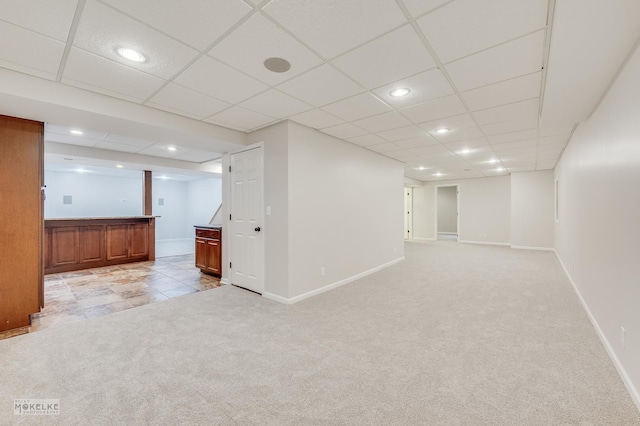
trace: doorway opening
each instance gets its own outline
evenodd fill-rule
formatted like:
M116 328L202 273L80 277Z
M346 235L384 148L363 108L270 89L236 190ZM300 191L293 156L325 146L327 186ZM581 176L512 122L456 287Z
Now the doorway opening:
M436 186L435 201L435 227L437 240L452 241L459 241L459 185L448 185Z
M413 238L412 219L412 212L413 190L409 187L405 187L404 190L404 239L409 240Z

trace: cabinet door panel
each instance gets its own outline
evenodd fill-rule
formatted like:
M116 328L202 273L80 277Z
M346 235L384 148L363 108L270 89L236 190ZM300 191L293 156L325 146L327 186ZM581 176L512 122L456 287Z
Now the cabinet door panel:
M78 241L79 227L60 227L52 230L51 243L52 250L51 257L51 262L54 267L63 265L74 264L78 262Z
M149 232L148 227L150 226L146 223L138 223L129 225L130 241L130 249L129 257L144 257L148 255L149 251L149 245L148 236Z
M195 243L195 259L196 267L202 269L206 269L207 265L207 244L205 239L196 238Z
M207 240L207 270L211 272L216 274L220 274L221 272L220 256L221 252L220 247L220 240Z
M79 237L80 245L79 243L80 251L80 262L83 263L96 262L104 260L104 251L103 230L103 226L87 226L85 227L80 227Z
M106 236L107 242L106 247L107 251L106 256L107 260L123 259L128 257L128 225L124 224L125 225L106 225Z

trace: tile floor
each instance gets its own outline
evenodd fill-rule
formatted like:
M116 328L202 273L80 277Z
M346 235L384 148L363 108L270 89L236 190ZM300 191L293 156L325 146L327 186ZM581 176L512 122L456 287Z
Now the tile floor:
M45 307L40 313L33 315L31 326L0 333L0 339L11 337L66 323L78 321L128 309L218 287L221 285L218 278L202 273L194 265L194 254L160 258L154 261L142 262L63 273L46 275L44 284L45 294Z

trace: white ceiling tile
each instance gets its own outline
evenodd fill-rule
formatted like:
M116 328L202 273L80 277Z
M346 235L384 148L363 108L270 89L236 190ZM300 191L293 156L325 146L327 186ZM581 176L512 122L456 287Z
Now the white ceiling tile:
M313 107L303 102L293 98L274 89L271 89L243 102L239 105L245 108L267 115L273 116L279 118L283 118L312 109Z
M413 17L417 17L425 13L433 10L453 0L403 0L405 5Z
M539 98L538 98L528 100L500 106L479 111L473 113L479 125L484 125L515 120L525 120L529 119L534 120L538 118L539 104Z
M533 171L535 170L535 165L528 165L530 166L512 167L508 167L507 170L512 173L524 172Z
M539 135L542 136L570 135L573 129L573 125L557 126L545 126L543 121L541 122Z
M347 139L348 141L361 146L375 145L385 143L386 141L378 136L371 134L364 135L350 138Z
M388 141L397 141L405 139L413 139L422 137L426 133L420 127L413 125L410 126L402 127L389 130L377 133L377 135L383 138Z
M304 72L321 63L321 59L284 31L262 15L256 14L211 49L208 54L259 80L271 85L280 83ZM265 68L264 61L272 57L277 57L285 59L291 63L290 71L279 73L270 71Z
M207 56L203 56L179 76L175 81L179 84L230 103L237 103L266 90L268 86L256 80L237 71L222 63Z
M170 79L198 55L198 51L165 35L158 31L135 20L95 0L88 0L83 10L83 14L77 29L74 41L75 46L112 60L137 69L164 79ZM136 63L120 57L116 52L121 47L136 49L146 57L146 61L142 63Z
M539 140L539 144L541 145L554 144L559 144L566 145L569 139L569 135L558 135L556 136L550 136L540 137Z
M353 96L364 91L361 87L353 82L328 64L325 64L291 80L280 85L279 89L297 98L316 106L322 106L335 101Z
M343 123L343 120L336 117L326 112L319 109L315 109L310 111L304 112L290 117L291 120L304 125L317 129L328 127Z
M399 151L386 152L385 155L389 157L397 160L403 162L410 160L412 160L419 157L413 154L408 151L402 150L397 150Z
M246 14L253 9L242 1L217 1L199 0L177 1L137 0L102 0L129 15L199 50L205 49L228 30Z
M525 130L537 128L538 120L517 120L513 121L509 121L486 125L480 126L485 136L498 135L498 134L515 132Z
M428 71L400 80L377 89L373 91L391 105L398 108L412 105L443 97L454 93L453 89L439 69L433 69ZM400 97L394 97L390 95L391 91L398 88L409 88L411 91L408 95Z
M557 162L558 161L544 161L540 162L537 162L535 171L536 170L540 171L541 170L550 170L554 169Z
M411 152L417 154L421 156L438 154L449 153L446 156L453 153L441 144L433 144L435 145L424 146L413 148L407 149ZM439 158L437 156L433 158ZM442 156L439 157L442 158Z
M490 143L495 144L503 143L536 138L538 134L538 130L536 127L531 129L525 130L509 133L505 133L497 135L489 136L488 135L487 139Z
M118 143L105 141L99 141L94 147L96 148L114 151L133 153L136 153L144 149L144 148L132 145Z
M362 93L362 94L330 104L321 109L347 121L354 121L366 117L386 112L392 109L386 105L374 96L369 93Z
M435 151L428 153L424 153L418 154L424 159L426 159L432 161L436 161L439 159L456 156L453 152L445 149L440 151Z
M436 130L446 128L452 131L465 129L477 126L473 118L470 114L462 114L460 115L452 116L422 123L419 126L431 134L441 136L435 132Z
M46 0L2 0L0 3L0 15L3 21L12 23L24 28L31 30L59 41L66 42L77 4L77 0L58 0L54 1ZM3 45L3 50L8 46ZM10 40L3 37L2 40Z
M539 97L541 92L541 84L542 72L538 72L531 74L464 92L461 94L472 111L480 110L524 100Z
M170 83L150 99L146 104L153 107L175 113L188 116L192 118L201 119L216 113L230 106L230 104L173 83Z
M187 153L185 154L180 154L172 158L176 160L186 161L198 163L202 163L216 159L221 155L213 153L205 155L199 154L193 154Z
M406 139L393 142L400 147L405 149L412 148L421 147L440 143L429 135L423 135L416 138Z
M452 129L449 133L443 134L438 134L432 133L432 135L439 141L443 143L448 142L453 142L469 140L477 140L479 139L485 142L483 135L479 128L475 127L469 127L471 128L459 129Z
M53 142L62 143L70 145L75 145L82 146L93 147L100 141L94 139L79 137L72 137L65 135L54 133L45 133L44 137L45 145L45 152L47 148L47 142Z
M342 124L322 129L321 131L325 133L342 139L353 138L359 136L366 135L368 132L350 123L344 123Z
M382 131L410 125L412 123L396 111L391 111L385 113L369 117L356 121L355 124L373 133L377 133Z
M500 152L509 151L516 149L525 148L537 147L537 139L531 139L529 140L525 140L492 145L492 147L496 152Z
M417 20L418 24L443 63L447 63L451 61L545 27L547 16L547 0L485 0L481 2L474 0L457 0Z
M0 51L0 66L40 77L51 79L55 79L58 71L64 50L64 44L58 41L8 23L0 21L0 40L2 40L2 47ZM9 40L20 40L16 43Z
M153 76L76 48L72 48L69 55L63 76L62 82L68 84L108 95L125 99L136 102L141 102L150 96L163 85L165 81Z
M312 48L328 59L357 46L403 23L406 19L395 0L377 0L373 2L368 0L273 0L263 9Z
M472 151L464 155L470 154L479 150L482 151L487 150L491 148L484 138L479 138L477 139L473 139L443 143L444 146L453 151L456 152L467 149Z
M459 90L464 91L491 84L523 75L532 73L540 70L543 64L544 31L540 31L530 35L456 61L444 66Z
M90 139L101 140L105 138L108 134L108 133L87 129L78 127L70 126L65 126L47 123L45 123L45 138L47 134L55 134L69 136L73 138L86 138ZM79 130L84 133L81 135L75 135L71 133L71 130Z
M155 144L155 142L149 140L137 138L129 137L131 136L113 134L109 134L104 137L104 141L128 145L138 147L138 149L145 148Z
M385 143L374 145L370 145L366 147L366 148L376 152L383 153L400 150L400 147L392 143L386 142Z
M216 114L205 120L215 123L221 123L228 124L237 128L245 130L249 130L260 127L275 121L277 120L272 117L245 109L237 106L235 106Z
M370 42L332 61L334 65L341 69L369 90L437 66L435 62L414 30L409 24Z
M167 150L160 146L152 145L137 152L140 154L153 156L167 158L173 158L180 154L177 152L172 152Z
M422 123L440 119L443 118L466 113L466 109L456 94L446 97L403 108L401 110L402 113L414 123Z

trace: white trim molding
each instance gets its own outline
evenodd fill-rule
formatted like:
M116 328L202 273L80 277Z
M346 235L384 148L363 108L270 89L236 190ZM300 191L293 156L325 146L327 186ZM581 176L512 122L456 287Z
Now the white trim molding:
M511 246L511 244L510 243L492 242L472 241L466 240L459 240L458 242L462 243L471 244L489 245L504 246Z
M294 297L292 298L286 298L272 293L264 292L262 296L271 300L285 304L293 304L316 295L323 293L367 276L405 260L404 256L391 261L368 270L344 279L327 285L322 287Z
M556 252L554 248L546 247L541 247L525 246L511 245L512 250L513 249L528 250L548 251Z
M616 369L638 410L640 411L640 393L634 385L603 332L596 319L591 312L587 304L573 279L566 268L560 256L556 250L553 250L564 272L572 286L581 303L583 308L594 328L599 338L606 350Z

